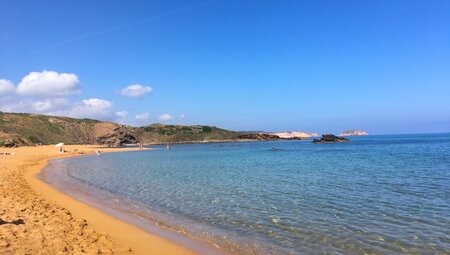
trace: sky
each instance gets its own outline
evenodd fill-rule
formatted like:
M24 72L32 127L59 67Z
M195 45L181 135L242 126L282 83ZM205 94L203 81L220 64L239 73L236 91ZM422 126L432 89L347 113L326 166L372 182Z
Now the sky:
M234 130L297 131L337 133L349 129L363 129L375 134L450 132L450 1L379 0L375 1L227 0L108 1L94 0L65 1L1 0L0 5L0 112L26 112L106 120L136 126L153 123L213 125Z

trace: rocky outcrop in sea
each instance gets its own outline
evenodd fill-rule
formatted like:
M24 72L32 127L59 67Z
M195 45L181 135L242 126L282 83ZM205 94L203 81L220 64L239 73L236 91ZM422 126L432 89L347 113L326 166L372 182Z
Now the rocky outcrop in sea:
M321 138L319 139L315 139L311 142L314 144L321 143L328 143L345 142L349 142L351 141L345 138L336 136L332 134L323 134Z

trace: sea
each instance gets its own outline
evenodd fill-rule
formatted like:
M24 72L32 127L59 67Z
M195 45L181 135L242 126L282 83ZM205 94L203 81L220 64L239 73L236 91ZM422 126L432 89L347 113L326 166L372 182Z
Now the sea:
M350 138L350 143L312 144L310 140L193 144L174 144L168 149L164 146L155 146L150 150L92 155L53 160L38 176L44 181L84 202L151 232L183 244L201 254L450 254L450 134L421 134L417 135L374 135Z

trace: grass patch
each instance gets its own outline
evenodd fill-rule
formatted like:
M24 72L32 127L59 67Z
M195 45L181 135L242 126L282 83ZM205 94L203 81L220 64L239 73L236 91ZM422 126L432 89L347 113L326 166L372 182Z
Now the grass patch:
M148 126L144 128L144 131L148 132L152 132L156 129L152 128L154 127Z
M201 126L202 128L202 132L207 133L208 133L212 132L213 128L214 127L206 126Z
M31 142L35 144L42 143L42 142L38 137L34 136L29 136L28 138Z

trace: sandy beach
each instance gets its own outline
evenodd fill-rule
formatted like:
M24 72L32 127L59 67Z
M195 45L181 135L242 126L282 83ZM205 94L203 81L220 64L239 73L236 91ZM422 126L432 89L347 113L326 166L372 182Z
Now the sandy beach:
M75 156L81 153L72 151L61 155L54 146L41 146L36 147L0 148L0 152L14 153L16 155L0 155L0 254L176 254L185 255L194 253L183 247L158 236L150 234L134 226L116 219L94 208L88 206L54 189L36 178L35 175L44 168L49 160L55 158ZM98 147L73 145L64 147L68 152L77 149L86 153L91 153ZM116 152L136 149L130 148L99 148L104 152Z

